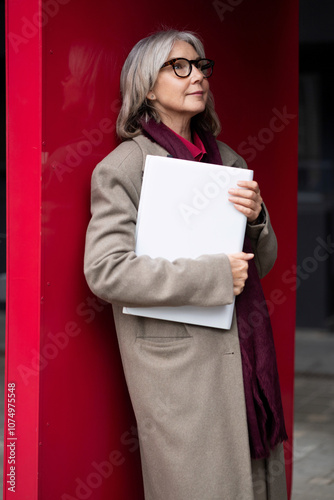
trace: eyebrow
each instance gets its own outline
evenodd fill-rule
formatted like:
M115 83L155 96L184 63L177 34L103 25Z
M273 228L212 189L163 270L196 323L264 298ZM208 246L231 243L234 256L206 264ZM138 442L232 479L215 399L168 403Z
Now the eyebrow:
M177 57L173 57L168 60L177 59L184 59L196 61L204 58L201 57L199 55L197 58L193 59L189 59L183 56L179 56Z

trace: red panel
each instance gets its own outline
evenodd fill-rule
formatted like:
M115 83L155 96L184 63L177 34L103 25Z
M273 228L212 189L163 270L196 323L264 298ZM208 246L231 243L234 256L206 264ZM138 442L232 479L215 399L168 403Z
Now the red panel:
M4 476L4 498L37 499L38 449L38 422L39 376L37 354L39 350L40 282L40 187L41 165L41 32L35 26L33 30L25 26L25 20L33 19L38 10L38 1L23 2L18 0L11 0L6 6L7 81L8 85L7 102L8 117L7 124L8 193L7 218L8 228L7 263L7 322L5 386L15 384L15 393L5 390L5 407L7 411L5 419ZM32 370L28 386L25 382L25 374ZM36 363L35 368L31 368L31 359ZM16 414L12 413L14 403Z
M117 4L106 0L96 3L85 0L46 0L39 11L38 0L22 2L11 0L7 7L8 32L21 35L8 43L9 113L9 260L7 366L8 382L17 382L20 425L20 464L17 475L17 499L37 498L37 465L39 472L39 499L70 500L77 498L128 500L143 498L136 428L121 367L110 306L101 303L91 295L83 276L83 254L85 230L89 219L90 175L96 163L116 145L114 126L119 104L119 72L125 57L136 41L163 25L194 30L203 36L208 56L216 60L214 76L210 81L223 127L221 138L244 156L255 173L270 211L279 242L279 261L264 283L273 321L288 433L292 437L295 293L290 273L296 257L297 131L297 92L298 4L289 0L208 2L204 0L170 1L167 9L150 0ZM40 33L43 29L43 120L40 113ZM289 485L291 481L291 444L287 448ZM43 140L42 167L40 160L40 141ZM18 374L18 365L24 365L27 370ZM36 367L35 352L39 352L39 363Z

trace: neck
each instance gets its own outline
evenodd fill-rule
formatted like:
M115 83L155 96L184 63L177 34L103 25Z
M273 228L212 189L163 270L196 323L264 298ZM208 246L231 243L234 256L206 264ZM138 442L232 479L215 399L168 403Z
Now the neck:
M176 133L185 139L191 142L192 142L191 125L190 127L191 119L181 118L183 119L175 120L170 120L166 118L168 117L162 117L162 122L168 127Z

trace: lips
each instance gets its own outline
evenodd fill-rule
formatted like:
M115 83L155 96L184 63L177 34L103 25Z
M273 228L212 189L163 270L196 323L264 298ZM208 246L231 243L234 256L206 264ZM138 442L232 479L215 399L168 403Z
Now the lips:
M205 93L202 91L198 91L194 92L187 95L202 95Z

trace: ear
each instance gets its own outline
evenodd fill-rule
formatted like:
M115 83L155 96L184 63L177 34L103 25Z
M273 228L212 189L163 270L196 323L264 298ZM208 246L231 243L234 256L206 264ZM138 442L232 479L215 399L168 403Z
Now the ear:
M147 99L150 100L155 100L156 98L154 93L151 89L146 96Z

